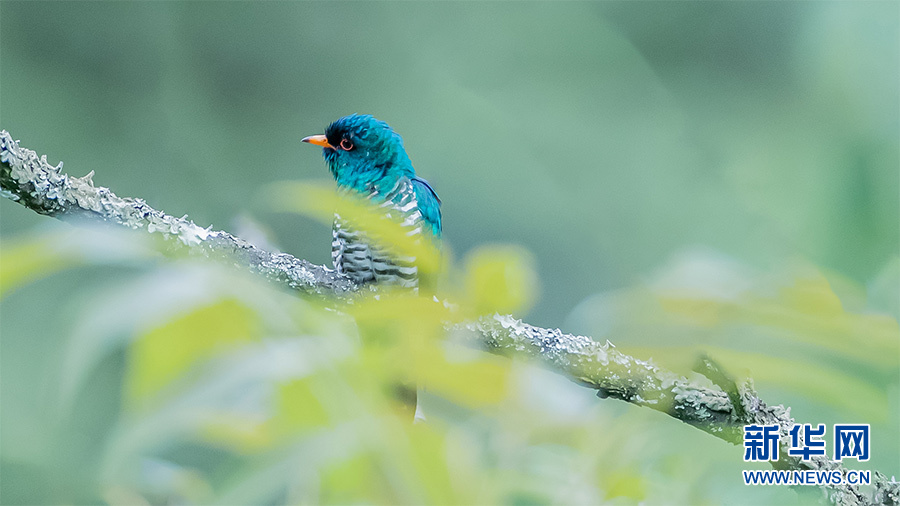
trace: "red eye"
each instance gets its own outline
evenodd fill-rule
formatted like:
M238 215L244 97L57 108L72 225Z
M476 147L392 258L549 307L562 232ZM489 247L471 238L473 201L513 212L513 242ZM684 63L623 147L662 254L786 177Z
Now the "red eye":
M346 151L353 149L353 142L346 138L343 138L340 143L340 148Z

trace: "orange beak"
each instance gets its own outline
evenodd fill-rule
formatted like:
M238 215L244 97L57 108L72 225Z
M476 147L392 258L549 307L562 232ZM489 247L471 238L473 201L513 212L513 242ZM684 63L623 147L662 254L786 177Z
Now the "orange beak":
M312 135L314 136L309 136L302 139L301 141L326 148L334 148L328 142L325 135Z

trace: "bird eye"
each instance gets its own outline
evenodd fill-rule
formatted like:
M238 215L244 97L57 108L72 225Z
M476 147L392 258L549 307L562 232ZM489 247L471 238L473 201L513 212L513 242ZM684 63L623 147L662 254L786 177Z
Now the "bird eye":
M354 146L352 142L347 138L343 138L340 143L340 148L346 151L352 150Z

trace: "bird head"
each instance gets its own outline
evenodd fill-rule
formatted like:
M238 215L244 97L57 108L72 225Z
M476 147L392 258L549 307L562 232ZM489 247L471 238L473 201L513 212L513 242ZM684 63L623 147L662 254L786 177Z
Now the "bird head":
M415 174L404 148L402 138L389 127L387 123L380 121L369 115L352 114L338 119L327 127L324 135L316 135L303 138L302 141L322 147L325 160L328 167L338 184L363 191L373 186L391 185L401 176L413 177Z

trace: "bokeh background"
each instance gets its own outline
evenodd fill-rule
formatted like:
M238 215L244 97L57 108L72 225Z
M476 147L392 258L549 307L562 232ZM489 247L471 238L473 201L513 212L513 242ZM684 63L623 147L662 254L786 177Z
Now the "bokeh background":
M328 179L319 151L298 141L348 112L372 113L400 131L418 173L430 181L443 200L444 235L451 264L499 250L532 267L539 283L531 303L514 308L530 323L591 335L686 374L700 351L710 352L739 376L753 377L765 400L790 405L799 421L873 424L873 461L856 467L900 475L900 338L896 327L900 311L900 8L896 2L3 2L0 6L0 127L77 176L93 170L95 183L201 225L235 232L321 264L330 261L330 226L308 217L272 211L263 188L278 181ZM269 446L227 444L186 422L177 436L146 436L182 420L177 409L145 426L146 446L114 439L143 419L134 405L145 380L221 360L218 345L200 346L179 368L141 347L175 318L186 335L216 342L279 334L341 335L315 307L297 310L319 323L286 332L258 307L234 286L254 283L201 265L149 261L124 238L80 240L73 230L0 198L3 272L20 270L23 244L62 247L73 268L51 276L48 264L36 263L35 281L4 294L0 332L3 503L219 501L404 502L779 502L803 500L790 490L744 488L740 483L741 450L640 408L592 400L591 393L530 366L513 367L503 401L453 410L425 444L395 427L397 440L425 445L486 448L465 458L450 454L410 484L448 475L447 486L403 494L385 469L409 470L392 459L340 468L336 478L311 463L302 480L288 472L278 483L258 485ZM87 335L117 335L91 359L77 382L67 372ZM232 303L255 317L209 328L209 320L242 313ZM184 400L189 384L183 378L161 398ZM359 482L360 496L327 495ZM213 313L185 325L194 306ZM315 399L339 398L341 390L324 388ZM494 243L517 245L511 249L478 249ZM258 488L239 488L252 475Z

